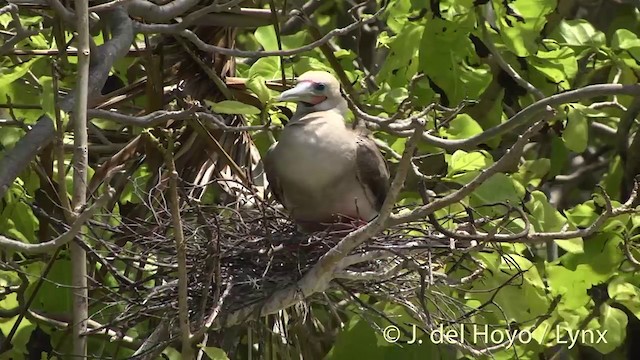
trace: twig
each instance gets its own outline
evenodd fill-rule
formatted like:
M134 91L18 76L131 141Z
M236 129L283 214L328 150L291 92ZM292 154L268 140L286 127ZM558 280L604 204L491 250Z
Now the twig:
M100 118L114 121L126 125L131 125L146 128L154 127L170 120L189 120L195 118L200 118L206 121L215 128L228 132L262 131L270 129L277 129L275 125L236 126L229 126L225 124L223 120L219 115L204 111L198 111L197 106L189 109L176 111L159 110L142 116L136 116L123 114L119 112L106 110L94 109L88 110L89 118Z
M166 151L160 144L158 140L149 133L149 137L163 155L169 174L169 192L171 216L175 241L178 266L178 313L181 333L182 351L182 357L185 359L193 359L193 350L191 344L191 336L189 315L188 292L188 285L187 262L184 235L180 209L178 190L178 175L173 158L174 144L173 135L170 131L168 135L168 145Z

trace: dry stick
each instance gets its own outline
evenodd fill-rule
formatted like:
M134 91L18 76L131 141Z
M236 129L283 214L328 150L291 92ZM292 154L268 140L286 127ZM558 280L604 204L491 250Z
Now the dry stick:
M166 150L159 144L161 143L148 132L149 137L164 156L166 165L169 173L169 195L171 215L174 229L178 268L178 295L179 321L181 333L182 351L182 359L193 359L193 349L191 345L191 338L188 301L188 285L187 264L185 242L180 211L179 197L177 189L178 184L178 175L173 157L174 143L172 131L168 133L168 146Z
M75 7L77 19L78 63L78 74L75 107L73 115L74 119L74 153L73 190L72 207L75 212L86 205L87 181L88 155L87 108L89 91L90 43L88 3L84 0L75 0ZM73 241L70 245L72 268L72 284L73 308L72 315L73 323L72 330L73 356L83 358L87 357L87 338L85 334L88 326L87 321L89 316L88 305L87 260L86 251L78 244Z
M57 189L59 201L63 211L64 218L67 223L71 223L73 220L71 203L70 203L66 188L66 173L65 164L64 141L64 134L65 130L59 106L59 97L58 76L55 62L52 65L52 81L54 101L54 106L56 130L55 141L55 152L57 160Z
M224 301L229 294L233 286L232 279L228 279L228 283L225 290L218 300L215 307L205 321L204 325L197 331L192 336L191 340L194 344L209 331L212 326L217 318L222 308ZM218 286L221 284L215 284ZM205 344L202 344L204 348Z

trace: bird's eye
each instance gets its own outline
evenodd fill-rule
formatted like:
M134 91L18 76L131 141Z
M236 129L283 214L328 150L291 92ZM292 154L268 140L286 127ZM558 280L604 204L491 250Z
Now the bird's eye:
M314 89L318 91L323 91L325 89L325 85L321 83L317 83L314 85Z

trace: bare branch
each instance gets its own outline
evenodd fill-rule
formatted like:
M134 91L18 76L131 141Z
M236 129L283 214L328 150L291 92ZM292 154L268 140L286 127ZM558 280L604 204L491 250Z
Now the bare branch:
M129 0L125 5L130 15L134 17L140 17L149 22L164 22L174 18L184 13L199 3L199 0L174 0L164 5L157 5L152 2L145 0Z
M435 211L453 203L460 201L496 173L500 171L510 164L518 160L525 146L530 138L535 135L545 122L544 120L540 120L523 133L508 151L501 158L488 168L482 170L478 176L458 190L450 194L409 212L409 213L392 216L390 223L394 225L412 221L416 221L424 218Z
M0 55L3 55L11 51L16 44L26 38L39 33L39 31L35 30L25 29L22 25L21 20L18 13L18 6L14 4L8 4L0 9L0 14L10 12L13 20L12 23L16 30L16 34L4 43L0 48Z
M102 208L115 193L114 189L110 188L88 208L79 215L68 230L66 232L54 239L43 243L33 244L26 243L8 238L0 235L0 248L8 250L30 254L38 254L51 252L57 248L68 243L76 236L83 226L98 210Z
M376 20L379 15L384 11L383 7L374 14L366 19L362 19L347 26L342 28L338 28L331 31L318 40L304 46L298 48L278 51L250 51L234 49L207 44L203 41L194 33L187 29L183 29L184 25L180 24L165 25L159 24L148 25L144 24L136 23L136 31L143 33L175 33L189 40L204 52L217 53L229 56L259 58L271 56L290 56L312 50L326 43L334 37L344 35Z
M423 134L423 140L427 143L439 147L448 151L454 151L460 149L469 151L474 149L478 145L500 135L530 123L534 120L549 107L555 107L566 103L579 101L595 97L611 95L623 95L640 96L640 84L627 85L613 84L599 84L586 86L582 88L568 91L550 96L535 102L523 109L507 121L502 123L483 132L466 139L445 139L426 133ZM390 127L393 134L408 137L410 133L403 131L393 131L393 127ZM374 119L364 119L375 123L384 118L373 117ZM373 120L377 118L378 121Z
M90 41L88 3L84 0L75 0L76 20L78 47L78 68L75 97L76 97L73 118L74 153L73 158L73 192L72 205L74 212L86 205L87 190L88 152L87 101L88 101L90 66ZM87 257L84 249L78 243L72 242L70 246L72 273L72 296L73 308L72 313L73 325L71 331L72 335L73 355L82 358L87 356L87 338L85 334L88 328L87 319L89 318L88 305Z

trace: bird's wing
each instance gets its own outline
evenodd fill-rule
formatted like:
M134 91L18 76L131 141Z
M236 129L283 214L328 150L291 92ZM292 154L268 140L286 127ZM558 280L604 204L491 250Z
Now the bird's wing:
M374 196L376 210L380 210L389 190L389 183L390 175L387 163L372 139L361 133L356 133L356 172L358 180L364 187L369 189Z
M280 183L279 178L275 164L275 147L278 145L275 142L268 150L265 156L264 161L264 166L267 179L269 183L269 187L271 191L275 198L279 203L284 205L284 197L282 188Z

